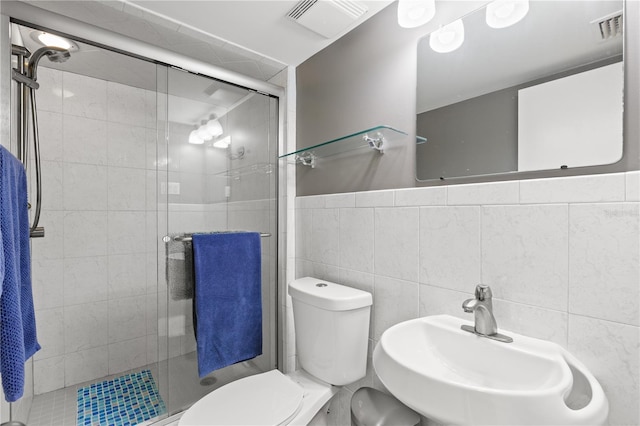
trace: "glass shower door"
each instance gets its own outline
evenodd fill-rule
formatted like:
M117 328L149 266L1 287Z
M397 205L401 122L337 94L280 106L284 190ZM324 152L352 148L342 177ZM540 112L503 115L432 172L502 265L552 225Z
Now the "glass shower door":
M164 237L158 248L159 321L158 340L160 368L160 391L170 414L184 410L206 394L232 380L276 368L276 252L277 100L225 82L165 67L158 75L160 84L158 126L164 134L159 140L166 141L158 144L158 216L159 235ZM194 233L224 232L230 230L261 232L262 271L263 353L256 358L217 370L203 378L198 377L196 346L193 322L193 282L192 249L189 237Z

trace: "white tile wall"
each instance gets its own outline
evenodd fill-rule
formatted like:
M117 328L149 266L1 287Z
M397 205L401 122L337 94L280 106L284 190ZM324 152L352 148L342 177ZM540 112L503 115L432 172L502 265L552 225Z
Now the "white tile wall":
M34 391L36 395L59 389L64 387L65 379L65 356L58 356L34 361Z
M107 82L89 77L71 73L62 73L62 77L63 87L60 89L70 96L62 98L63 109L63 113L72 120L76 117L82 117L101 120L107 120ZM44 106L39 105L40 109L46 110Z
M568 205L534 205L532 206L491 206L483 207L481 228L482 236L482 282L493 284L495 296L506 300L559 310L567 310L568 266Z
M570 315L568 325L568 349L579 359L586 364L602 385L609 401L610 409L608 421L609 425L635 425L640 424L639 395L640 391L639 376L640 375L638 349L640 345L638 327L585 316Z
M421 207L420 212L420 255L421 259L419 279L420 283L460 290L467 291L470 282L477 282L480 278L481 256L480 207L474 206L448 207Z
M146 140L147 129L140 125L140 121L134 121L133 123L127 124L114 123L110 122L108 126L107 139L108 153L107 157L109 165L120 167L127 167L145 169L147 160L146 154L147 146L147 138Z
M32 280L34 307L36 311L41 310L62 307L64 300L64 268L63 259L34 259L32 261Z
M64 208L67 211L103 211L107 210L107 167L87 164L66 163L63 168L64 172L63 178L65 183L63 190Z
M76 305L65 307L64 311L65 343L66 353L71 353L96 347L103 346L107 343L107 328L109 315L107 302L96 302L86 304Z
M47 209L54 210L63 210L64 199L63 196L63 178L64 174L62 162L54 161L42 161L41 171L42 177L42 182L47 181L47 191L42 194L42 206ZM36 169L32 168L31 172L33 177Z
M91 256L93 257L71 258L64 259L64 305L69 306L79 304L83 304L108 300L108 272L109 260L108 256ZM86 278L91 276L91 280Z
M419 269L419 233L415 231L419 229L419 208L415 207L409 208L381 208L375 209L374 248L374 269L378 275L413 281L418 281Z
M60 120L63 125L63 140L64 152L64 161L70 163L76 163L102 165L107 165L107 122L103 120L90 119L81 117L73 117L72 119ZM47 124L42 123L43 128L48 128ZM63 161L61 157L59 161Z
M33 283L39 341L43 348L34 358L35 390L37 394L123 371L155 361L157 357L157 339L148 342L147 333L155 334L157 329L156 178L155 115L155 93L69 73L43 68L38 73L46 90L37 91L42 139L44 200L41 222L46 229L46 238L32 240Z
M604 175L367 192L296 198L296 277L310 275L371 291L374 297L371 328L372 347L389 326L404 320L433 314L447 314L469 319L461 308L462 301L473 296L475 285L482 282L491 286L494 294L494 310L500 328L555 342L565 347L587 365L603 386L611 405L609 425L640 424L640 345L640 173L631 172ZM348 410L347 402L354 387L341 397L336 409ZM289 364L295 360L294 346L287 342ZM381 384L370 369L374 387L381 388ZM341 412L332 414L337 421L347 414ZM338 251L337 259L322 254ZM294 340L290 329L286 339ZM322 233L309 231L322 228Z
M47 161L62 161L63 157L63 125L62 114L50 111L42 111L38 113L38 121L40 126L52 130L49 132L39 134L40 142L40 149L41 159Z
M372 271L374 262L374 209L370 208L345 208L340 210L339 225L339 266L350 270L361 271Z
M640 215L638 203L584 204L570 206L570 238L571 244L569 254L570 277L569 284L569 312L637 326L640 326L640 313L636 301L640 300L640 290L638 284L638 277L640 273L639 253L640 231Z

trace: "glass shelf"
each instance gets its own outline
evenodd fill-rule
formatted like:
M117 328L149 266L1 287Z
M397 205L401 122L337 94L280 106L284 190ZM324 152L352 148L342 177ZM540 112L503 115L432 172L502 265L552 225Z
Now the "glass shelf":
M392 144L408 134L404 132L388 126L383 125L355 133L319 144L282 155L278 158L289 158L300 164L306 165L315 168L317 158L324 158L367 147L380 153L382 153Z
M238 179L244 176L255 174L269 174L273 172L273 165L268 163L257 163L248 166L232 169L222 172L214 174L216 176Z

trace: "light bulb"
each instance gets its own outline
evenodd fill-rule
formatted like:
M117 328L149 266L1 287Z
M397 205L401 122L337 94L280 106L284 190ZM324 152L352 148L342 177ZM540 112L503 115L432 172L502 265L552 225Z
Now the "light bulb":
M433 18L435 14L435 0L399 0L397 13L398 15L398 24L404 28L414 28L425 24Z
M228 136L226 137L221 139L214 142L213 145L214 147L224 149L228 148L231 142L231 140L230 136Z
M219 136L223 133L223 129L221 125L217 119L212 119L207 122L205 126L209 134L211 134L213 138Z
M189 135L188 142L192 144L202 144L204 143L204 139L199 137L198 135L198 131L196 130L192 130Z
M196 129L196 133L200 139L202 139L205 141L211 140L213 137L213 135L209 133L208 128L207 130L206 125L202 125Z
M63 49L70 49L73 45L65 38L49 33L44 32L38 35L39 41L45 45L51 47L57 47Z
M464 25L461 19L459 19L433 32L430 36L430 47L435 51L439 53L446 53L451 52L459 48L464 43Z
M527 14L529 10L529 0L495 0L486 6L486 21L488 26L496 29L509 27L523 19Z

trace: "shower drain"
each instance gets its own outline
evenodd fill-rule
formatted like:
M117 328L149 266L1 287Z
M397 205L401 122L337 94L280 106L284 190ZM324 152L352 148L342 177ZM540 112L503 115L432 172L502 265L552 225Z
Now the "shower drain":
M205 377L200 381L200 385L203 386L210 386L216 383L217 381L218 380L214 377Z

